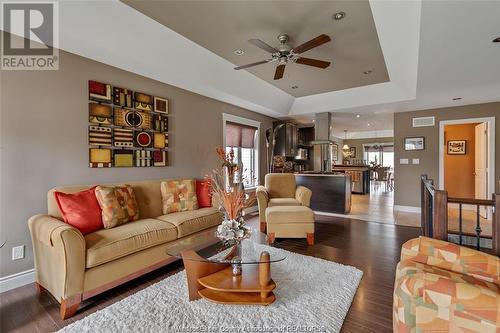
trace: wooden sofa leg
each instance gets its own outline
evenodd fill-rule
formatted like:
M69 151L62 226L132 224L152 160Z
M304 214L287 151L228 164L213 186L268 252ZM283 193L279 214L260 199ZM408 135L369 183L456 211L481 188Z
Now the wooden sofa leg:
M275 233L268 233L267 236L268 236L268 240L269 244L273 244L275 240Z
M42 285L37 282L35 282L35 287L37 291L38 295L39 294L45 291L46 290Z
M307 233L307 244L310 246L314 245L314 233Z
M266 233L266 222L260 222L260 230L262 233Z
M82 295L78 293L78 295L73 296L66 299L62 299L61 301L60 310L60 316L62 320L68 319L68 318L73 316L77 311L82 299Z

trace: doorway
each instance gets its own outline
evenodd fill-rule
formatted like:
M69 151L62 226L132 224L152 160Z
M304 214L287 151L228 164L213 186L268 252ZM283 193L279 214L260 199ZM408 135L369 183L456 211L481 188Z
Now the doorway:
M495 162L495 118L474 118L449 121L440 121L439 144L439 188L447 191L450 198L478 199L491 199L491 195L495 190L495 176L494 172ZM465 233L474 234L476 225L477 205L462 205L462 221L459 220L459 204L448 204L448 221L449 229L457 231L461 222ZM480 224L483 229L483 235L491 235L491 225L492 211L483 206L479 211Z
M461 197L482 199L491 198L491 194L495 191L495 117L490 117L440 121L439 136L439 188L448 190L449 197ZM448 166L445 172L446 163Z

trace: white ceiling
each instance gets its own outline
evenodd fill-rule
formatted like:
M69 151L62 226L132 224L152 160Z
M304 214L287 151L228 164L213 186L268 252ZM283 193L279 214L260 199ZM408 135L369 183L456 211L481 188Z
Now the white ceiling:
M270 57L269 53L247 42L250 38L258 38L272 46L278 46L278 35L285 33L290 37L290 46L297 46L321 34L327 34L333 40L306 52L301 56L333 62L328 68L322 69L291 63L287 64L283 79L274 80L276 62L259 65L246 70L295 97L304 96L385 82L389 80L372 13L368 0L301 1L291 0L269 1L228 1L224 0L196 1L160 1L120 0L128 5L227 60L239 66L264 60ZM343 20L333 20L333 14L342 11L348 13ZM233 52L237 49L243 50L244 54L238 56ZM367 70L372 71L368 76L363 73Z
M497 101L500 101L500 44L493 44L492 40L500 35L500 1L385 1L371 0L370 5L389 76L390 82L376 84L296 98L246 71L233 71L233 64L117 0L105 1L76 1L60 1L60 48L67 51L108 64L213 98L261 113L276 117L310 118L312 114L319 112L331 112L343 114L350 113L368 117L386 116L395 112ZM379 128L367 128L365 121L361 119L357 131L392 130L392 124L382 121ZM339 136L343 135L342 117L337 117L338 121L333 127ZM461 101L452 101L452 97L462 97Z

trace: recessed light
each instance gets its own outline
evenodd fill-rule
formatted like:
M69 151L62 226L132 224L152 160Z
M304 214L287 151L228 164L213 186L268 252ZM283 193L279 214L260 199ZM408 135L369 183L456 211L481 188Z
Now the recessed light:
M451 99L455 101L457 100L461 100L463 98L459 97L456 97L454 98Z
M500 37L498 37L492 40L494 41L491 42L496 43L500 43Z
M292 89L296 89L299 87L296 85L291 86Z
M234 54L240 56L244 54L244 51L240 49L236 49L235 51L234 49Z
M369 124L368 122L367 126L371 126L370 122Z
M333 15L333 19L336 20L340 20L344 18L345 18L346 14L347 13L340 11L342 12L338 12L334 14Z
M356 118L360 118L360 114L358 114L357 113Z
M367 75L372 73L372 70L366 70L368 71L364 71L363 74Z

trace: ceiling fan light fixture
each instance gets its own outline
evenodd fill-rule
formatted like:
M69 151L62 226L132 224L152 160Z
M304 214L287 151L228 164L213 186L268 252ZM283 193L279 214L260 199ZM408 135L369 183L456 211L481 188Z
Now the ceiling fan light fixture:
M332 18L337 21L339 20L343 20L341 19L345 18L346 14L345 12L341 11L340 12L334 13L332 17L334 17Z
M240 56L244 54L244 51L240 49L236 49L235 51L234 49L234 54L238 56Z

